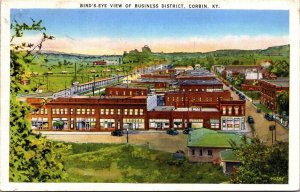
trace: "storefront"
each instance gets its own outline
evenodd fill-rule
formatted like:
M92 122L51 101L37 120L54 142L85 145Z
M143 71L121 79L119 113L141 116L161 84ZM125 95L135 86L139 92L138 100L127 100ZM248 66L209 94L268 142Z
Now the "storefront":
M48 129L48 118L43 118L39 117L41 118L31 118L32 126L33 129Z
M162 129L168 129L170 124L169 119L149 119L149 128Z
M145 119L140 119L136 118L130 119L127 118L123 119L123 129L128 129L132 130L141 129L145 129L144 120Z
M94 118L76 118L76 130L89 130L95 128L96 128L96 119Z
M100 128L102 129L115 128L115 119L100 119Z
M222 125L222 130L244 130L245 128L245 121L244 117L221 117Z

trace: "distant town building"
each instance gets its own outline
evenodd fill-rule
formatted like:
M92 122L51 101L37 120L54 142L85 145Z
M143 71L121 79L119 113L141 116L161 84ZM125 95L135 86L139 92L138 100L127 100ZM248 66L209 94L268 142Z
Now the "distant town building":
M105 61L93 61L93 65L106 65L108 63Z

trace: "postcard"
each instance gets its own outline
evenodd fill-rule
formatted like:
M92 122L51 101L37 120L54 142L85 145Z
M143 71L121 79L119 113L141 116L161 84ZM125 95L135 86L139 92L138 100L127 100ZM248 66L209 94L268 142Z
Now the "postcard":
M62 0L46 1L2 0L1 5L1 122L1 151L1 190L32 191L36 190L71 191L75 190L90 191L150 191L194 191L299 190L299 2L290 0L252 1L219 1L181 0L137 1L96 1Z

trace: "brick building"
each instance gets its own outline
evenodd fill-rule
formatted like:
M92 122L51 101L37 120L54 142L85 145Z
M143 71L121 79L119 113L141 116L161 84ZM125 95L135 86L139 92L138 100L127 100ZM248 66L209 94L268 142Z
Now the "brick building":
M277 95L282 91L289 91L289 78L278 78L274 80L260 80L259 85L260 83L261 91L261 103L271 110L276 111L277 109Z
M222 91L223 89L223 83L216 79L212 79L214 80L186 80L178 81L179 89L182 92L207 92Z
M202 93L196 92L169 92L165 93L165 102L167 106L173 106L177 108L180 107L202 106L205 103L213 103L217 104L218 101L222 99L230 100L231 96L230 91L228 90L223 90L225 91L205 92L200 92ZM195 90L194 87L193 90Z
M107 87L105 90L105 95L108 96L146 96L148 93L148 89L146 88L142 88L128 87L125 85L116 85L118 86L111 87Z

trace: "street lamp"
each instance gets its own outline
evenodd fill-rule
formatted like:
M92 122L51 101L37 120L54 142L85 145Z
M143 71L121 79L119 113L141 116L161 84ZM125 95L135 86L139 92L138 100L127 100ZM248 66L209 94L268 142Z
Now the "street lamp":
M127 142L128 144L128 127L126 130L127 138L126 136Z

